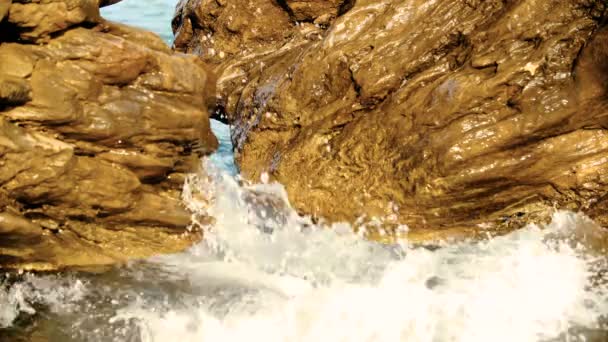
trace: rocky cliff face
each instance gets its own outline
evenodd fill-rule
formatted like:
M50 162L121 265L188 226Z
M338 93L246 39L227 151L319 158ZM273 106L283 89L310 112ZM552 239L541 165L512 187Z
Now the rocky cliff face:
M411 239L484 231L477 225L499 229L542 218L554 207L584 211L602 224L608 224L608 120L608 52L607 3L602 0L525 0L493 1L459 0L423 1L419 0L295 1L256 0L194 1L181 0L173 23L178 50L196 53L217 67L219 115L236 125L233 134L243 175L257 180L264 171L285 185L293 203L300 211L333 221L380 218L386 226L403 222L409 226Z
M0 267L35 269L54 269L59 267L103 264L183 249L199 238L199 233L187 231L191 215L181 206L180 193L185 173L196 168L199 154L206 154L215 149L217 142L210 130L205 96L214 92L205 67L197 58L174 53L154 34L103 20L99 14L99 6L117 2L91 0L69 1L0 1Z

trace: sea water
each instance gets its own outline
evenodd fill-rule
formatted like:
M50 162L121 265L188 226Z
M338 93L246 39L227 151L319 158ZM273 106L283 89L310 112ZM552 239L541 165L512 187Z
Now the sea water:
M22 275L18 282L0 289L0 339L9 340L92 341L260 341L271 342L364 341L463 342L608 341L606 318L608 311L606 257L591 248L580 235L598 228L589 220L575 213L556 211L549 225L531 225L505 236L484 240L423 247L412 246L405 240L391 246L368 241L353 232L347 224L317 225L308 218L299 216L290 206L281 184L249 184L239 179L232 161L229 128L214 121L213 127L222 144L218 153L202 162L206 173L190 176L184 187L183 201L192 211L215 219L213 226L201 226L206 232L205 240L183 253L134 262L99 275L73 272L50 275ZM126 0L103 11L106 17L159 32L168 41L173 1Z

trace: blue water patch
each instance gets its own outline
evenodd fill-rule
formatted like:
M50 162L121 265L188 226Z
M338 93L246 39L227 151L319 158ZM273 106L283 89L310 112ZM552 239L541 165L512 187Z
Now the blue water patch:
M233 145L231 139L229 126L218 121L211 119L211 126L212 130L218 139L219 143L218 150L209 158L213 163L230 174L234 176L238 175L238 170L235 164L234 160Z
M173 36L171 25L171 21L174 13L177 0L124 0L117 4L106 7L101 10L103 17L109 20L146 29L160 35L169 45L172 44ZM233 147L230 136L230 127L216 120L211 120L211 126L220 143L218 150L210 158L214 164L235 176L238 172L234 160Z
M101 11L103 17L109 20L147 29L158 34L170 45L173 40L173 35L171 27L171 21L174 13L177 0L123 0L122 2L103 8Z

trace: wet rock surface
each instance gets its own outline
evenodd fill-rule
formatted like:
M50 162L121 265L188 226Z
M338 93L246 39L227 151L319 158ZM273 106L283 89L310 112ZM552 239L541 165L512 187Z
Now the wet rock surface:
M187 231L191 215L181 205L180 195L185 173L195 170L200 155L208 154L216 148L218 142L210 130L206 96L214 92L209 73L199 58L173 53L156 34L106 21L99 14L99 7L118 1L0 1L0 70L0 267L46 270L70 266L87 266L112 263L134 258L182 250L200 238L200 233Z
M441 236L484 233L489 229L513 228L524 222L541 220L555 207L585 212L602 225L608 224L607 206L608 142L608 68L607 2L600 0L427 1L411 0L307 1L191 1L181 0L173 22L176 49L201 55L203 60L215 64L218 77L218 116L232 123L238 162L244 176L257 181L264 172L285 185L293 205L301 212L334 221L366 221L378 216L385 225L408 224L411 238L426 239Z

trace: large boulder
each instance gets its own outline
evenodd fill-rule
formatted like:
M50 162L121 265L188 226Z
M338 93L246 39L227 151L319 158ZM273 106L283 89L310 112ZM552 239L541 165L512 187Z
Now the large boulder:
M413 0L297 1L181 1L173 22L176 35L175 49L197 53L207 62L214 63L218 76L218 116L232 123L239 167L244 176L257 181L264 172L285 185L293 205L302 212L332 221L364 222L379 221L385 227L408 224L411 238L427 239L449 235L486 233L490 229L514 228L524 222L543 219L554 208L581 210L603 224L608 224L608 68L607 2L600 0L425 1Z
M154 34L103 20L99 15L98 1L77 1L13 1L2 26L0 42L0 268L49 269L71 266L90 266L182 250L200 238L200 232L188 230L192 215L182 206L180 196L185 174L197 169L199 156L213 151L218 144L210 129L206 98L214 92L214 81L199 58L174 53Z

